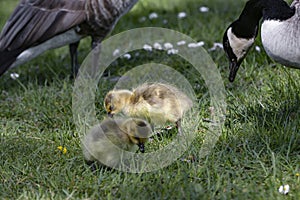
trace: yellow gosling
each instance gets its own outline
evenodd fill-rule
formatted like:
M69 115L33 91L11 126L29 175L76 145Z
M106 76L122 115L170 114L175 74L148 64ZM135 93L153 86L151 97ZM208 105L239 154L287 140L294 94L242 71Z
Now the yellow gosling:
M167 122L176 123L178 130L179 134L183 133L182 132L181 127L181 120L185 112L191 108L193 104L191 99L188 97L176 87L167 84L159 83L146 83L140 86L139 86L132 91L126 90L113 90L109 92L106 96L104 100L105 109L110 117L122 111L126 116L142 118L147 120L151 123L159 125L164 124Z

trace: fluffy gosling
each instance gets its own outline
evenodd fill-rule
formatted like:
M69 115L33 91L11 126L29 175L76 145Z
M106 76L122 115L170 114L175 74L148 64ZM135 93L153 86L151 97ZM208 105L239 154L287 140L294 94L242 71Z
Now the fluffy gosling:
M143 154L145 150L144 145L148 138L151 134L151 128L149 124L144 120L131 118L129 119L114 119L108 118L103 121L99 124L91 128L88 134L84 137L83 141L82 146L84 157L87 163L91 165L93 171L95 169L93 165L96 161L103 166L116 167L120 163L123 150L128 151L135 152L138 148Z
M159 125L164 124L167 122L175 123L178 129L178 133L182 135L181 124L181 120L185 112L191 108L193 104L191 99L178 89L173 86L161 83L145 83L132 91L126 90L113 90L108 93L105 98L104 101L105 108L109 116L111 117L115 114L122 112L126 115L132 117L136 117L145 119L149 121L150 123Z

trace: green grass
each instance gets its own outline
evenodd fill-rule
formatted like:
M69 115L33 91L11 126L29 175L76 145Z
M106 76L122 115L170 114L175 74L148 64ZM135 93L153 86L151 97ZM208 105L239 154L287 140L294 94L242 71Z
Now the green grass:
M200 133L188 150L176 161L172 165L154 172L139 174L100 170L93 174L84 163L79 140L72 114L72 102L73 82L69 78L70 70L68 48L64 47L44 54L38 58L16 69L12 69L0 78L0 199L7 199L177 199L300 199L300 177L295 176L300 170L300 70L286 68L273 62L264 52L251 51L243 64L234 83L227 81L228 65L224 52L219 50L209 53L217 65L223 78L227 94L227 104L226 119L222 134L212 152L204 158L197 158L202 142L202 137ZM143 0L128 14L121 19L111 35L134 28L152 26L174 29L188 35L196 40L205 42L204 48L209 49L214 42L221 42L224 30L239 14L245 1L203 0L167 0ZM200 88L195 89L196 95L200 100L206 94L206 88L203 81L198 82L199 75L188 69L190 64L175 56L169 57L164 54L154 53L149 56L145 54L130 60L120 59L112 64L109 69L112 77L121 75L132 67L152 60L172 66L183 74L193 86L200 84ZM2 0L0 4L1 21L2 26L16 4L16 0ZM96 94L97 118L102 119L105 114L102 103L105 92ZM154 151L171 140L174 132L171 137L156 139L146 147ZM81 44L79 53L81 62L89 51L90 40L86 39ZM158 12L159 18L152 21L139 22L140 17L147 16L152 12ZM280 184L289 184L291 189L286 197L277 192ZM209 114L209 107L204 98L200 115L206 118ZM177 12L185 11L188 15L187 19L177 20ZM203 5L211 8L209 13L199 13L198 8ZM102 85L102 91L107 91L113 87L113 81ZM20 78L16 80L9 78L12 72L20 73ZM64 155L56 148L64 145L68 152ZM191 156L195 158L194 162L185 161ZM163 24L162 19L168 19L168 24ZM262 47L258 38L256 45ZM200 132L206 132L205 126Z

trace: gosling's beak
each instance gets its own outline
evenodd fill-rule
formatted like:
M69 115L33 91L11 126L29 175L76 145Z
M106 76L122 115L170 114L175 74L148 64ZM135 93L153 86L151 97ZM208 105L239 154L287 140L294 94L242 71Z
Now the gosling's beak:
M138 146L139 146L139 150L143 153L145 152L144 145L144 143L139 143Z
M107 117L113 118L114 114L113 114L110 112L109 111L107 115L109 116Z
M240 65L240 63L238 63L238 62L234 60L235 61L230 61L230 65L229 69L230 67L229 81L232 82L233 82L235 78Z

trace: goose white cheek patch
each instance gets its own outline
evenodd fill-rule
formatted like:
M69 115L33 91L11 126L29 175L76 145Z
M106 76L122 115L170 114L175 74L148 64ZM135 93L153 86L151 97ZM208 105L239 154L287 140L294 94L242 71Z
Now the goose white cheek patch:
M227 36L231 47L234 54L236 55L238 61L239 60L243 58L244 58L249 49L253 44L254 42L254 38L249 39L239 38L232 32L232 28L229 28L227 32Z

